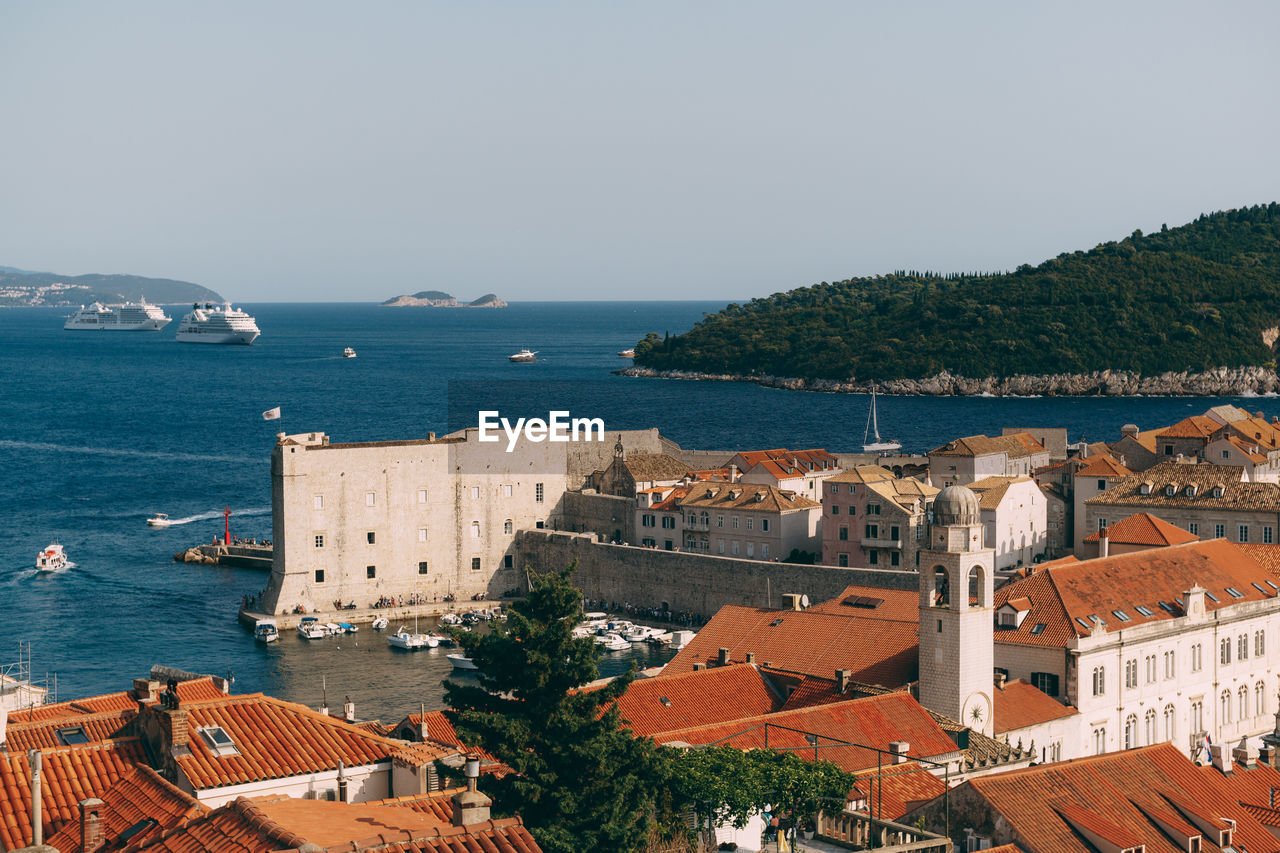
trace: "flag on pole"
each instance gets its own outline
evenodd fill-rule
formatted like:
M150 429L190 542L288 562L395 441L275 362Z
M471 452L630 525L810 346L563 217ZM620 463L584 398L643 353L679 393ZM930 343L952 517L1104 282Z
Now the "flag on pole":
M263 420L275 420L281 418L281 408L277 406L262 413Z

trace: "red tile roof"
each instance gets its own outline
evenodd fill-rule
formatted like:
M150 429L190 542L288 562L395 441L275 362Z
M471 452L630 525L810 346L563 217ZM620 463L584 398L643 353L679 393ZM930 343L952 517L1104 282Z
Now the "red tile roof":
M771 687L766 678L756 667L745 664L672 674L634 681L616 704L620 713L636 736L646 736L661 732L768 714L779 709L783 705L782 697Z
M38 706L10 712L9 720L11 724L61 719L116 712L137 712L139 698L130 690ZM181 702L220 698L225 694L209 676L178 683L177 689Z
M1015 680L994 691L994 733L998 735L1077 714L1078 710L1070 705L1064 705L1024 680Z
M433 743L444 746L456 751L469 751L479 753L484 764L498 764L497 759L488 752L473 745L464 744L452 724L440 709L426 713L425 718L427 722L427 739ZM393 728L390 737L409 735L403 739L417 739L421 737L421 724L424 718L422 714L411 714ZM406 732L406 727L412 731Z
M136 727L132 724L137 715L136 710L125 710L75 716L60 717L32 722L8 724L6 735L6 745L11 752L60 747L66 745L58 732L73 729L80 729L89 742L97 743L136 735Z
M857 773L858 781L853 793L860 798L867 800L867 812L880 819L897 821L907 813L943 794L947 789L945 781L932 774L917 762L911 761L902 764L886 766L879 770L869 769Z
M919 592L914 590L887 589L854 584L847 587L835 597L807 608L808 613L820 613L915 622L919 617Z
M161 834L209 811L192 797L166 780L146 765L138 765L135 769L124 775L98 797L105 802L100 814L104 823L103 840L114 847L124 846L113 844L122 833L150 819L154 824L137 832L128 839L129 846L141 846ZM45 842L63 853L81 853L81 830L77 820L72 820Z
M1158 433L1156 438L1199 438L1206 439L1221 427L1220 423L1205 415L1192 415Z
M812 472L835 471L840 469L838 459L824 449L815 449L791 451L779 448L769 450L740 452L735 458L742 459L746 472L762 465L775 479L790 479L805 476Z
M1140 512L1125 518L1107 527L1108 539L1112 544L1139 545L1154 547L1163 547L1199 540L1198 536L1148 513ZM1100 543L1100 533L1096 531L1082 540L1087 543Z
M852 696L840 694L835 680L809 675L800 677L799 683L790 692L779 711L788 711L846 700Z
M955 439L940 447L929 451L929 455L972 457L1004 453L1010 458L1020 458L1047 451L1045 447L1028 433L1016 433L992 438L982 434Z
M1184 816L1189 809L1215 822L1225 816L1237 821L1234 846L1258 853L1280 850L1280 843L1235 800L1229 787L1200 770L1171 744L1164 744L974 778L962 785L984 799L992 814L990 820L1000 820L1016 837L1020 847L1032 853L1093 853L1094 849L1072 826L1070 821L1087 813L1098 828L1120 832L1145 844L1147 853L1177 853L1181 850L1138 805L1145 800ZM1219 850L1207 836L1204 840L1205 850Z
M832 678L836 670L849 669L853 681L895 687L916 680L918 649L918 608L910 620L876 617L874 609L864 615L782 610L725 605L666 666L665 672L675 673L691 671L695 662L715 662L721 647L729 648L731 661L744 662L747 653L755 653L757 663L793 672Z
M1099 454L1088 457L1076 472L1074 476L1089 478L1109 478L1129 476L1135 473L1109 454Z
M1063 647L1074 637L1090 636L1093 632L1115 630L1184 615L1178 600L1197 583L1219 600L1205 599L1206 612L1277 597L1277 590L1268 583L1272 575L1247 552L1223 539L1200 541L1082 561L1055 563L997 589L995 599L996 608L1013 598L1026 597L1032 602L1032 608L1018 628L997 628L993 639L1001 643ZM1240 593L1239 599L1226 591L1229 587ZM1150 615L1136 609L1141 605Z
M143 749L137 739L54 749L42 751L41 798L45 838L50 837L67 822L78 820L77 804L83 799L102 796L111 786L145 760ZM31 769L25 752L0 754L0 848L13 849L29 845L32 839L31 822Z
M929 758L957 753L959 749L930 713L906 692L886 694L712 725L660 733L654 737L659 744L682 742L694 745L713 744L732 746L739 749L764 748L793 749L802 757L811 758L813 746L806 738L805 732L819 735L818 756L837 764L849 772L877 766L877 753L868 747L885 751L892 741L908 741L911 756ZM831 745L844 742L860 746Z

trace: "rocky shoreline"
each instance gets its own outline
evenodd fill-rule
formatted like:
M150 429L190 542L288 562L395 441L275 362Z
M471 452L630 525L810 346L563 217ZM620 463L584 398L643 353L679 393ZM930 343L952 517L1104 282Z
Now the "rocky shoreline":
M874 382L877 393L911 396L1226 396L1277 394L1280 390L1280 376L1272 369L1264 367L1220 368L1202 372L1174 371L1146 376L1136 372L1104 370L1083 374L1018 375L1009 377L979 379L957 376L944 372L930 378L889 380ZM831 393L869 393L873 383L747 375L713 374L672 370L661 371L640 367L630 367L614 372L626 376L691 380L755 382L767 387Z

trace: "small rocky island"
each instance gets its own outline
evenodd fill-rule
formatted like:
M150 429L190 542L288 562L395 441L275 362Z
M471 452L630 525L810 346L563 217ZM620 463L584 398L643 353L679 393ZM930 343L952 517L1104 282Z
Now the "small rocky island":
M418 292L410 295L396 296L381 303L382 306L393 307L475 308L507 308L509 304L492 293L486 294L471 302L460 302L452 295L439 291L430 290Z

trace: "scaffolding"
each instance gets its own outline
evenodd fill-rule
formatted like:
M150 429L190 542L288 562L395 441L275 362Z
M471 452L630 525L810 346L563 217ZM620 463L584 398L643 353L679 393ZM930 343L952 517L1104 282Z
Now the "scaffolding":
M19 641L17 659L10 663L0 665L0 707L10 711L33 707L57 701L57 674L46 673L38 679L32 676L32 642Z

